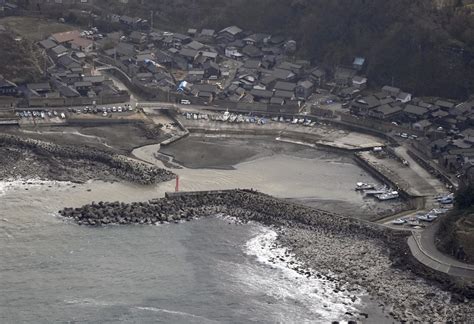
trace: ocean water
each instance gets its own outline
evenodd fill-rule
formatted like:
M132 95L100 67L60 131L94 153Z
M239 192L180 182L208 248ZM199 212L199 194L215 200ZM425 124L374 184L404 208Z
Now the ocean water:
M157 226L112 226L101 228L80 227L57 216L57 211L67 206L76 207L95 201L144 201L164 196L165 191L174 191L175 181L146 187L122 183L91 182L79 185L74 183L34 180L13 180L0 183L0 323L284 323L324 323L333 320L349 320L346 314L369 313L368 323L382 323L388 321L377 305L361 292L355 299L341 293L335 293L331 282L304 276L293 269L297 261L282 247L275 245L276 232L256 224L240 225L225 217L208 218L186 223ZM275 196L299 199L334 199L333 208L358 209L370 210L375 203L364 199L352 189L356 181L373 181L370 176L352 164L333 159L324 160L291 158L283 154L238 164L234 170L178 169L183 190L206 190L220 188L253 187Z

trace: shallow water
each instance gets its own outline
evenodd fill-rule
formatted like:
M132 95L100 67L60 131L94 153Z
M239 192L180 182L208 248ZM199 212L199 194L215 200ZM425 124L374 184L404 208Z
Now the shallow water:
M0 323L17 323L84 322L91 323L123 322L134 323L214 323L218 322L293 323L326 322L335 319L344 319L347 312L363 311L370 314L368 322L377 323L386 321L379 309L362 295L357 296L354 304L346 295L334 293L330 283L300 275L288 266L288 259L278 260L285 252L280 248L274 249L275 233L258 225L237 225L226 219L209 218L178 225L148 226L113 226L102 228L81 227L58 218L55 212L66 206L77 207L92 201L143 201L163 196L165 192L174 190L174 181L154 186L145 187L128 184L95 182L79 185L69 183L34 181L0 182L0 245L2 249L0 256ZM353 183L370 177L353 164L343 159L309 159L276 155L239 164L233 170L179 169L182 190L201 190L252 187L280 197L323 199L330 199L363 209L368 203L352 189Z

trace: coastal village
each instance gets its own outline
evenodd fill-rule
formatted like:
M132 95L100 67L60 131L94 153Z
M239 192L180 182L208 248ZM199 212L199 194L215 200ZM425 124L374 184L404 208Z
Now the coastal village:
M413 148L429 159L434 160L447 172L459 176L474 160L474 100L458 102L441 98L419 98L392 85L387 85L378 90L368 86L370 80L364 76L365 58L355 57L352 65L332 68L311 65L309 61L295 59L296 41L279 36L243 30L237 26L230 26L221 30L189 28L185 34L151 29L149 20L111 14L103 19L117 27L118 31L105 34L93 26L87 30L75 29L50 35L36 44L48 58L44 82L18 85L0 76L0 104L4 110L15 110L18 118L35 118L31 113L22 112L22 108L49 108L74 107L78 110L91 107L89 112L118 112L118 107L130 102L130 90L137 93L145 100L206 106L234 111L246 115L257 114L270 117L276 116L335 119L387 133L393 133L411 141ZM114 76L126 85L127 89L119 89L109 75ZM7 33L12 32L2 26L0 32ZM112 105L105 109L99 105Z
M64 195L86 191L86 196L104 200L83 205L62 206L55 216L86 226L126 225L131 224L173 226L207 216L235 217L238 226L250 221L284 228L279 234L297 256L317 269L323 264L328 270L318 279L342 278L352 285L364 287L375 300L389 301L382 307L388 318L426 320L465 317L472 305L473 247L458 245L440 248L439 229L456 206L456 191L474 186L474 95L463 101L437 97L422 97L396 84L374 85L367 76L368 60L362 55L353 57L344 65L328 66L300 58L297 41L288 36L260 32L232 25L220 29L185 27L178 31L155 28L153 19L108 13L103 15L94 15L92 0L35 0L38 10L32 15L60 28L41 32L32 44L43 60L34 61L42 77L34 82L17 82L0 74L0 151L4 168L0 176L8 180L39 176L40 186L53 190L45 178L65 183ZM361 206L337 196L331 200L309 195L315 188L316 176L305 176L306 156L333 165L336 172L321 177L330 184L338 177L347 177L335 190L350 194ZM269 178L248 176L235 166L261 158L264 168L271 169L278 153L286 158L277 161L282 169L273 170L278 183L265 183ZM26 13L13 1L0 0L0 17L21 17ZM11 22L0 18L0 32L21 44L26 37L16 31ZM61 17L43 19L44 9L69 7ZM296 263L290 268L306 279L317 275ZM337 284L331 289L337 294L347 291L354 303L356 290ZM364 321L370 315L364 311L357 313L345 312L344 318ZM108 202L108 188L122 185L116 202ZM213 165L208 155L232 155L219 165ZM445 302L446 296L432 291L450 291L453 303ZM301 185L305 186L298 196L285 195ZM140 186L147 187L147 195L138 199ZM276 148L252 140L258 136L263 143L269 139ZM19 186L31 195L37 190ZM186 158L204 163L186 164ZM316 156L313 149L320 149L324 154ZM394 277L402 285L390 285ZM299 171L301 178L288 180ZM94 181L103 183L103 187L94 187ZM434 297L432 303L423 303L430 296ZM332 245L337 246L335 263ZM472 226L469 220L459 226ZM287 168L292 170L281 179ZM298 183L293 187L284 181Z

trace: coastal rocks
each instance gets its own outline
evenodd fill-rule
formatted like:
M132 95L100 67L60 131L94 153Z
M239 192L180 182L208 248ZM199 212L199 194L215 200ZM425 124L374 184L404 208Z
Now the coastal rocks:
M98 179L106 181L124 180L135 183L146 185L172 180L175 176L172 172L129 159L123 156L83 146L64 146L46 142L9 135L0 134L0 161L4 167L0 173L0 178L29 177L37 177L63 181L84 182L90 179Z
M279 232L279 244L287 247L291 253L297 256L299 264L289 265L295 267L300 274L308 276L321 276L333 281L337 292L350 292L358 290L362 287L372 296L380 298L387 306L386 310L398 321L419 321L424 322L467 321L472 312L473 303L466 292L471 288L455 291L461 298L451 298L450 280L434 275L413 260L407 245L407 237L409 233L396 231L370 223L291 203L249 190L231 190L225 191L167 194L165 198L128 204L116 202L102 202L94 203L78 208L66 208L60 211L61 215L83 225L98 226L113 224L156 224L166 222L170 223L188 221L194 218L222 214L237 218L243 222L254 221L271 226ZM427 282L415 274L420 274L435 281ZM444 289L437 287L435 282L443 282ZM317 269L319 273L313 274L309 269ZM359 315L365 317L366 313Z

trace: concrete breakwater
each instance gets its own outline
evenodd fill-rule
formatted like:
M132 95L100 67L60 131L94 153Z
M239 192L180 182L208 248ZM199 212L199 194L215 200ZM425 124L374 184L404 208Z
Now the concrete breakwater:
M58 145L53 143L30 139L23 138L16 136L0 134L0 147L12 148L31 152L38 156L58 158L68 160L83 160L103 164L107 169L107 171L124 180L145 185L158 183L171 180L176 176L171 172L154 166L150 166L140 162L132 160L120 155L83 146L72 146Z
M93 203L79 208L66 208L60 211L60 215L83 225L96 226L111 224L153 224L167 222L189 221L194 218L214 215L221 213L235 217L244 222L253 221L278 228L282 236L282 242L306 264L322 271L323 275L337 274L344 282L367 289L372 295L381 298L390 310L391 315L398 320L446 321L450 319L462 321L469 317L469 311L473 295L472 285L457 282L457 279L431 269L419 262L411 255L407 242L410 232L395 231L379 225L299 205L250 190L228 190L167 194L165 198L142 202L137 202L129 204L117 202L108 203L104 202ZM418 276L429 279L430 283L417 281ZM450 302L446 303L446 292L451 293ZM425 300L427 295L432 296L428 304ZM396 276L398 285L393 285L393 281Z

